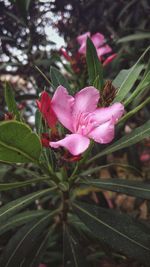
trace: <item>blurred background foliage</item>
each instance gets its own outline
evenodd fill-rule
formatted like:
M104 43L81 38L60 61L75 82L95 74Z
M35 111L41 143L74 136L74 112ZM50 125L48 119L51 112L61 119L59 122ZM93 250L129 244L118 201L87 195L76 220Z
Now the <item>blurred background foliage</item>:
M136 0L129 1L123 0L114 1L108 0L56 0L45 1L21 0L0 0L0 27L1 47L0 64L1 62L0 75L18 75L26 81L29 81L36 86L41 88L45 82L34 67L36 64L47 76L49 71L49 66L59 59L55 52L55 48L53 37L47 35L45 31L45 27L53 26L65 40L69 50L76 51L77 47L76 37L80 34L89 31L92 33L99 32L103 33L109 43L113 48L115 52L119 53L120 57L115 67L115 74L120 67L120 62L123 69L133 64L148 45L150 37L150 5L148 0L144 0L140 1ZM126 39L119 43L118 42L122 37L132 35L132 38Z
M78 66L81 72L73 74L70 70L68 63L62 64L64 59L60 55L60 51L61 43L57 42L52 33L54 31L60 37L64 38L64 45L68 53L74 58L78 49L78 45L76 39L78 35L88 31L92 33L100 32L105 35L106 40L118 57L112 62L104 68L104 75L106 79L114 79L121 69L127 69L133 65L149 44L150 36L150 4L149 0L144 0L140 1L136 0L129 1L123 0L114 1L108 0L54 0L46 1L40 0L36 1L32 0L0 0L0 36L1 40L0 53L0 109L2 112L5 108L4 97L4 87L5 81L8 81L14 89L19 108L24 111L25 116L30 117L35 111L35 100L43 89L51 90L49 82L39 72L35 66L49 79L50 77L50 66L61 68L61 72L66 74L75 88L83 88L86 84L86 76L87 72L85 64L80 57L81 65ZM133 123L140 124L142 120L146 121L149 117L149 107L147 106L142 111L142 116L135 115ZM145 94L140 95L144 99L148 96L149 90L146 90ZM25 101L30 99L30 103Z

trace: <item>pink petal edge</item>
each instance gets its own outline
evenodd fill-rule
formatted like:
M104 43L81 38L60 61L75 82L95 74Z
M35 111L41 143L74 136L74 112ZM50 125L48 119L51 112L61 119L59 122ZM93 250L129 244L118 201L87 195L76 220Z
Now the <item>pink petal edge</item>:
M93 113L93 119L99 123L100 124L107 122L107 121L112 119L113 118L116 124L118 120L123 114L124 112L124 107L121 103L117 102L119 103L115 103L111 106L107 107L97 108Z
M80 91L75 95L75 99L73 107L73 114L78 114L82 112L92 112L97 109L96 108L100 97L99 91L94 87L92 86L88 86L90 87L86 87Z
M112 48L108 45L105 45L97 49L97 53L99 58L104 55L109 53L112 52Z
M94 33L96 34L92 35L91 39L95 47L98 48L100 46L102 46L105 40L104 35L100 33Z
M89 38L91 34L89 33L91 32L87 32L83 34L78 36L77 38L77 42L81 45L84 43L86 43L86 40L88 36Z
M89 138L86 137L79 134L70 134L72 135L67 135L65 138L60 140L56 142L50 142L50 147L56 148L63 147L67 149L72 155L76 156L84 152L88 147L90 143L90 142Z
M72 123L72 107L74 102L74 98L68 94L67 90L63 86L59 86L56 90L51 102L52 106L53 109L58 119L65 127L71 131L73 130Z
M111 142L113 140L114 136L115 132L114 134L115 127L113 121L114 120L110 121L112 120L109 121L104 123L99 126L93 130L88 134L88 137L93 139L94 141L102 144L106 144Z

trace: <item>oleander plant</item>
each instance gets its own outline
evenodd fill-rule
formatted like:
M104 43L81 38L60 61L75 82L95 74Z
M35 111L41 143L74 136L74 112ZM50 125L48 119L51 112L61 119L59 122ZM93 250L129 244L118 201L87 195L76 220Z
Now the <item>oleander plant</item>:
M150 258L150 225L145 221L113 208L108 192L114 192L145 200L150 200L150 183L142 179L124 179L113 174L112 178L100 177L99 173L103 168L108 169L110 164L105 164L105 159L118 151L122 151L133 146L139 142L150 137L150 120L146 121L138 127L134 126L128 133L125 128L126 122L133 117L150 102L150 97L147 96L150 85L150 66L147 61L150 48L147 48L135 64L129 69L120 71L113 81L105 79L103 73L104 64L102 58L106 54L112 49L107 45L100 47L104 37L99 33L91 37L90 32L77 37L80 45L79 51L85 59L84 63L87 68L87 75L82 88L76 88L69 80L73 71L66 75L54 67L51 66L49 86L39 94L39 99L35 100L36 108L34 125L28 125L18 108L12 88L9 84L5 84L5 100L7 109L0 123L0 162L1 168L0 195L2 200L0 210L0 267L7 267L82 267L87 266L96 267L100 266L99 260L103 255L115 258L118 263L123 262L129 259L137 262L141 266L149 266ZM134 173L138 172L131 162L128 166L124 165L123 168L131 168ZM110 165L118 165L116 161ZM147 98L143 98L146 93ZM76 74L80 77L80 73Z

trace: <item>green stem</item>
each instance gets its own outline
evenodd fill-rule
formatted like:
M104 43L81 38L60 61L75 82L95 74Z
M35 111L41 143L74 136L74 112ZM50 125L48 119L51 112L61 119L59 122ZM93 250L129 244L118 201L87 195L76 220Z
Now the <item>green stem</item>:
M150 102L150 97L148 97L148 98L134 109L129 112L119 120L119 124L120 123L124 122L136 113L141 109L147 104Z
M51 82L49 80L43 72L36 66L35 67L44 78L48 83L51 87L52 86Z
M83 165L87 159L89 155L89 154L91 151L93 147L94 143L92 140L91 143L88 149L84 154L83 158L77 163L71 175L68 180L69 180L69 185L72 186L74 182L78 177L78 171L80 168L80 166L84 166Z
M59 182L59 179L58 178L55 174L54 172L49 169L46 168L45 165L40 162L38 162L38 165L43 171L45 173L49 176L50 175L52 179L55 183L56 184L60 183Z

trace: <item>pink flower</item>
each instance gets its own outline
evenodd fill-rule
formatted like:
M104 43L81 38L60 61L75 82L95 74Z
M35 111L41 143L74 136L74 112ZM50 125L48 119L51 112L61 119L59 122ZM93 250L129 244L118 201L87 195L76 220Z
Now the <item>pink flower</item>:
M111 62L112 62L115 57L116 59L117 54L115 53L107 57L105 61L103 62L103 66L105 66Z
M38 108L42 114L49 127L51 128L55 126L57 120L54 110L52 108L51 103L51 99L46 91L43 91L41 95L40 101L38 100L36 101Z
M90 138L97 142L105 144L111 142L114 137L114 133L115 125L124 112L124 106L120 103L116 103L109 107L104 107L98 108L97 106L100 96L98 90L92 86L84 88L73 97L69 95L67 91L63 86L59 86L56 91L52 99L51 103L56 115L58 119L72 134L68 134L65 138L55 142L50 142L50 146L54 148L63 147L67 149L71 154L75 156L80 154L84 152L88 147L90 143Z
M147 152L145 151L141 154L140 159L142 162L145 162L150 160L150 154L149 154L147 150Z
M112 52L112 50L110 46L106 44L105 45L105 40L104 35L100 34L102 33L97 33L91 36L90 32L87 32L77 37L77 42L79 43L80 47L78 51L80 54L84 54L85 56L86 52L86 41L88 37L91 39L96 49L97 53L98 56L100 60L102 60L102 56L111 52Z

